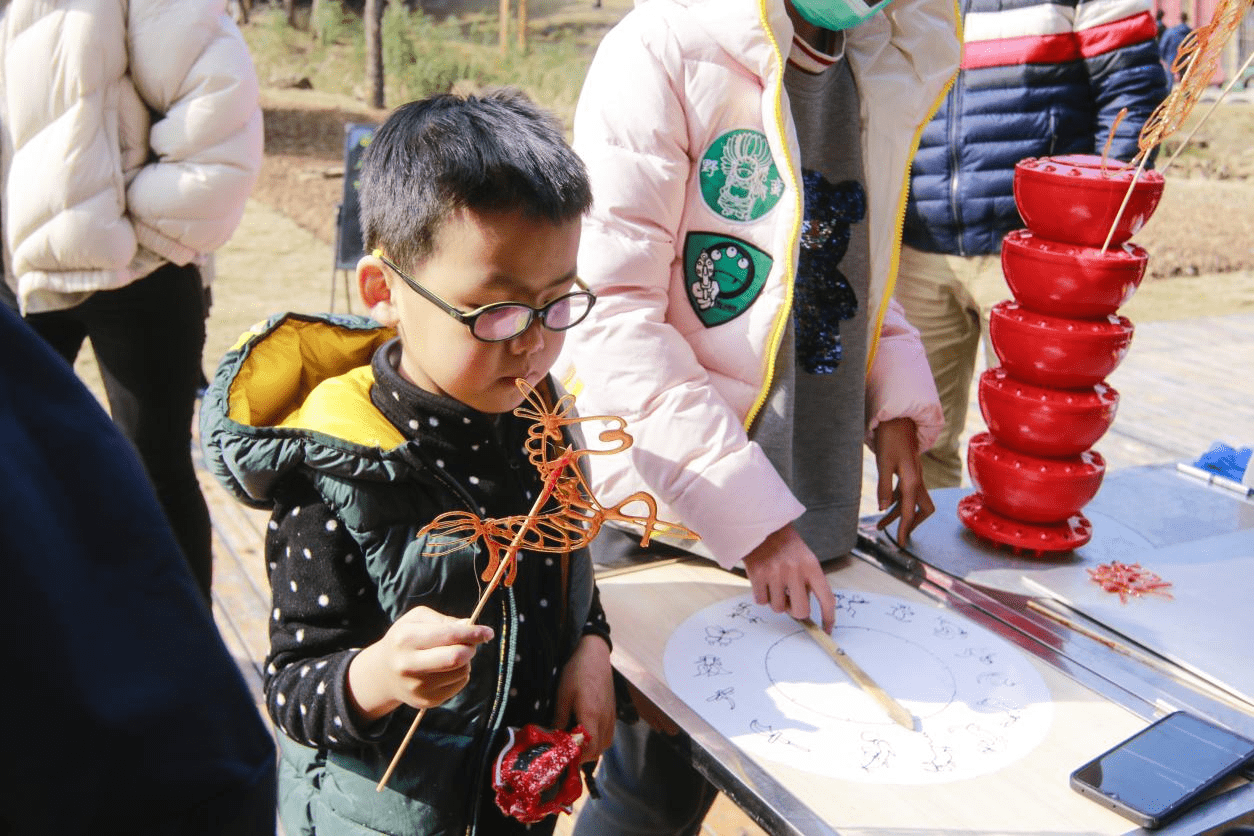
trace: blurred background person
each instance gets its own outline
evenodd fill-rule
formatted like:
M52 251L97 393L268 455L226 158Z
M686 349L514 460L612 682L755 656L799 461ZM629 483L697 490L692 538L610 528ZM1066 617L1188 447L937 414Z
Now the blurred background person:
M1181 10L1179 23L1166 29L1161 33L1159 43L1160 56L1168 76L1169 82L1178 82L1180 77L1175 72L1173 68L1179 49L1184 40L1192 30L1188 23L1188 13Z
M220 0L10 0L5 11L2 36L4 159L3 215L9 282L26 321L71 364L90 337L114 421L136 448L203 594L208 598L212 577L211 524L191 460L191 431L205 338L205 301L200 265L235 230L261 166L262 122L255 71L245 42Z
M913 163L895 296L922 337L944 411L945 426L939 439L921 458L928 489L959 486L964 469L960 445L978 350L992 304L1011 296L1000 268L1000 246L1005 233L1024 226L1013 201L1014 165L1026 157L1101 152L1122 107L1129 110L1115 133L1110 156L1125 161L1135 156L1140 127L1166 94L1166 83L1156 46L1156 26L1147 0L1067 0L1006 6L998 0L962 0L964 48L961 70L942 105L924 131ZM993 366L997 360L986 343L986 357Z

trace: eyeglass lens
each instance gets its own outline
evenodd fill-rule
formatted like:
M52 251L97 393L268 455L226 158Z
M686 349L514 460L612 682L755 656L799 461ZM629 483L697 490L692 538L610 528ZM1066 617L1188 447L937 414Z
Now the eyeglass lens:
M529 327L536 312L528 306L506 304L486 311L476 317L473 327L474 335L483 340L498 341L514 338L521 334ZM591 307L589 295L577 293L559 298L540 310L539 315L544 326L550 330L559 331L569 328L583 319Z

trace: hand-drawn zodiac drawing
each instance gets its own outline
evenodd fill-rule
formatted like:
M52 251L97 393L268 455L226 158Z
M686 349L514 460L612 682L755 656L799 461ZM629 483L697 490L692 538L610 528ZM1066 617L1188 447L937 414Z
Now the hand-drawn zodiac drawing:
M837 610L844 610L851 619L857 616L857 610L854 605L866 604L870 603L869 599L859 593L853 592L837 591L835 594Z
M706 642L711 645L727 646L737 639L744 636L743 632L735 628L730 629L724 628L718 625L710 625L705 628Z
M1021 706L997 696L990 696L977 701L975 705L981 711L991 713L1000 719L994 721L1003 728L1009 727L1020 720L1022 716Z
M984 754L991 754L1000 752L1007 746L1006 737L977 723L969 723L961 730L974 737L978 751Z
M862 733L862 759L860 765L863 770L868 772L886 768L890 765L894 755L893 748L888 741L872 732L868 731Z
M786 745L805 751L810 751L807 748L796 743L789 739L783 731L778 731L772 726L762 723L756 719L752 719L749 724L750 730L763 736L768 743Z
M991 666L996 663L996 657L993 652L985 648L976 648L968 647L953 655L958 658L975 658L983 664Z
M757 624L763 621L762 617L754 612L753 604L742 602L736 606L732 612L727 616L730 618L741 618L752 624Z
M722 661L718 656L710 655L704 655L695 660L695 664L697 669L694 676L702 677L710 677L722 675L728 675L732 672L723 667Z
M997 671L982 672L976 676L976 682L983 686L996 687L1013 687L1017 684L1014 679L1003 672Z
M909 604L901 603L894 606L889 610L888 615L900 622L905 623L910 623L913 619L915 615L915 610Z
M952 747L945 745L939 745L930 735L924 734L932 756L922 763L923 768L931 773L950 772L955 771L955 765Z
M936 619L936 625L933 631L933 635L942 639L964 639L967 635L966 630L951 620L938 616Z
M664 665L668 684L689 707L750 756L808 772L866 784L942 784L1000 770L1024 757L1045 738L1053 713L1049 690L1033 665L1012 644L960 613L936 609L928 601L855 589L833 589L842 609L838 616L840 642L885 690L907 703L918 724L911 729L893 723L834 670L818 669L816 648L791 617L751 603L751 592L710 604L689 616L668 642ZM723 645L732 627L744 634Z

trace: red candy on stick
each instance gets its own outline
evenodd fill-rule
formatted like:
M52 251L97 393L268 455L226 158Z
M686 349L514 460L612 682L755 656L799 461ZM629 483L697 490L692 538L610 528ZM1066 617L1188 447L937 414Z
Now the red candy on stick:
M625 431L626 421L618 416L573 416L574 397L566 394L553 407L523 379L515 381L526 402L513 411L516 416L533 420L525 447L529 460L543 480L543 488L528 515L484 520L469 512L457 511L443 513L418 532L417 536L438 535L423 551L424 557L439 557L473 544L483 544L489 560L481 578L488 583L468 621L474 624L498 585L512 586L517 570L519 549L564 555L589 543L607 520L639 525L645 530L640 544L647 547L653 535L666 534L682 539L700 539L683 526L656 518L656 499L644 492L636 492L609 508L595 498L576 462L579 457L614 454L629 449L634 439ZM597 450L568 447L563 428L588 422L605 422L608 426L598 433L598 440L613 447ZM375 789L380 793L385 788L425 714L425 708L418 712ZM626 512L625 506L644 505L644 514ZM543 512L551 498L561 507L553 511Z
M578 762L582 744L588 735L582 726L576 726L572 732L548 729L530 723L520 729L509 728L509 741L496 760L493 777L497 806L506 814L526 824L538 823L548 816L563 812L569 813L573 804L581 795L583 788Z

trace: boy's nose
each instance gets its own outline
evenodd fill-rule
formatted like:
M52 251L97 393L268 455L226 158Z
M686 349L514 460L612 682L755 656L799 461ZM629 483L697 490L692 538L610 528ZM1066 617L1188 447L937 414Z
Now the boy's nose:
M544 348L546 336L545 329L542 325L539 317L535 317L526 330L509 341L511 349L517 354L532 354Z

